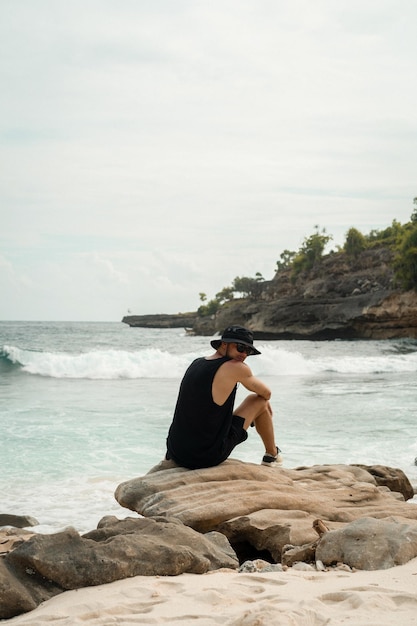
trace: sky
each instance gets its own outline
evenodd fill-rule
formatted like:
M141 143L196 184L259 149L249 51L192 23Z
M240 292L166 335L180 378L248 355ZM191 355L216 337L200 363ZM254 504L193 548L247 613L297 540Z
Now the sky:
M388 227L394 220L409 222L417 192L417 2L411 0L137 0L0 0L0 320L120 321L125 314L194 312L200 305L200 292L211 299L238 276L273 278L282 251L296 251L317 226L333 237L329 247L343 245L347 231L353 226L363 233Z

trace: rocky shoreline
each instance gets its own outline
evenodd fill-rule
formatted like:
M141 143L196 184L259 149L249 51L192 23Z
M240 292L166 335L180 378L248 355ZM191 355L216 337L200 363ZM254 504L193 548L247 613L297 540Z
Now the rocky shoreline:
M198 470L187 470L165 460L143 476L117 486L115 497L121 505L144 517L128 517L122 520L109 516L102 519L96 529L82 535L72 528L50 535L33 534L29 529L17 530L19 518L0 516L0 523L12 522L15 526L5 526L0 534L0 586L1 592L0 619L6 619L32 610L41 603L67 590L99 585L135 576L176 576L182 573L200 574L225 568L236 571L275 571L300 565L321 571L340 566L349 571L387 569L407 562L417 556L417 505L408 502L416 491L401 470L382 466L328 465L290 469L265 467L230 459L217 467ZM37 522L26 517L21 523Z
M307 273L300 274L295 281L290 268L278 271L273 280L257 283L256 296L227 300L212 316L203 316L196 312L167 315L131 315L123 317L122 322L134 327L170 328L183 327L190 333L210 336L219 332L232 323L240 324L251 329L256 339L275 340L293 339L322 340L347 339L417 339L417 294L415 290L403 291L396 287L392 266L392 253L386 248L364 251L356 260L348 259L345 254L327 255L317 267Z

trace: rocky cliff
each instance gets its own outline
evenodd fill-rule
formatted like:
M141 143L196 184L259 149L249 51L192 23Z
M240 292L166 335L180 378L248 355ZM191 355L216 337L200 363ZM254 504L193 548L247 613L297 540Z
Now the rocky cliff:
M190 313L166 314L142 315L131 315L123 317L122 322L127 324L132 327L153 328L192 328L198 317L196 312Z
M231 323L241 324L250 328L257 339L370 339L417 338L417 291L404 292L395 285L391 251L383 246L363 251L357 258L352 258L344 253L333 253L326 256L308 272L301 273L295 277L291 268L280 270L271 281L266 281L258 284L256 293L249 298L230 300L221 306L214 317L200 317L195 313L170 316L126 316L122 321L133 326L151 326L150 320L154 327L181 326L191 330L194 334L211 335L220 331Z

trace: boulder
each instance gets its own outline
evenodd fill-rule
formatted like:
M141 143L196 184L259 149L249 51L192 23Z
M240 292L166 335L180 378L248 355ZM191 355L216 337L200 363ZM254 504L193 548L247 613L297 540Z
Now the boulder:
M121 520L110 517L104 518L97 529L81 536L75 530L70 528L52 535L35 535L1 559L0 586L2 600L0 618L7 618L32 609L41 602L65 590L102 584L137 575L177 575L185 572L201 574L214 569L225 568L237 568L240 564L225 536L218 533L200 534L175 519L132 519Z
M0 619L7 619L17 615L34 609L41 602L36 602L31 593L20 581L6 566L3 559L0 559L0 596L1 600L0 607Z
M228 538L239 558L240 562L251 558L255 555L263 554L267 558L276 562L282 562L283 548L288 545L295 546L303 546L317 541L318 537L317 532L313 529L317 517L300 510L288 511L265 509L246 516L237 517L220 524L219 529ZM327 524L330 529L338 529L342 523L335 522Z
M367 570L387 569L407 562L417 556L417 522L397 518L385 519L361 518L343 527L324 534L316 547L315 558L326 565L330 565L342 562L356 569Z
M30 516L23 515L4 514L0 514L0 527L5 526L12 526L18 528L22 528L35 526L40 523L34 518Z
M115 491L116 500L123 506L148 517L163 515L173 516L200 532L219 529L219 525L236 517L267 509L275 511L302 511L329 521L349 522L362 516L384 517L405 512L405 517L417 517L417 507L406 504L402 495L383 486L378 486L372 474L362 467L351 465L319 465L294 469L272 468L231 459L215 467L196 470L175 467L164 469L164 463L160 464L159 471L152 471L144 476L121 483Z
M403 471L397 468L393 468L380 465L375 465L369 466L357 464L356 466L366 470L374 477L377 485L388 487L390 491L401 493L404 497L405 500L413 499L415 491L408 478Z
M259 556L277 562L281 560L282 550L285 545L303 546L317 540L317 534L312 525L318 517L332 531L359 518L368 517L379 519L395 516L417 521L417 506L405 502L404 496L397 491L391 491L386 484L377 485L374 475L363 466L349 465L328 465L296 468L270 468L231 459L216 467L197 470L189 470L175 466L170 462L163 462L144 476L118 485L115 496L120 504L147 517L171 515L199 532L218 531L226 535L241 561ZM402 471L387 468L385 474L390 477L389 483L397 488ZM402 489L409 493L405 482ZM397 472L399 479L394 480Z

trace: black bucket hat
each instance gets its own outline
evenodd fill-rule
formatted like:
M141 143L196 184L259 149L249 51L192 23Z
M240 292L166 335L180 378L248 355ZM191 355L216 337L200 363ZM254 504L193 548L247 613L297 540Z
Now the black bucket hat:
M262 354L253 346L253 333L249 330L241 326L234 325L226 328L223 332L221 339L215 339L210 342L212 347L217 350L220 346L222 342L229 343L239 343L244 345L250 347L252 351L251 354L256 355Z

